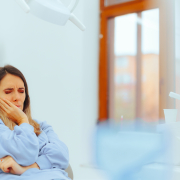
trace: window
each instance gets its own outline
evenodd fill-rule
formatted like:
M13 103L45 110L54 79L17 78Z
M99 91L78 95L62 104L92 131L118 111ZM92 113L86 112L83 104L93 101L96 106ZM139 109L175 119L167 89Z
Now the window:
M169 17L170 13L168 8L170 7L166 2L162 5L159 0L109 0L101 0L101 28L100 51L99 74L99 121L103 121L109 119L114 119L120 122L122 114L125 120L133 120L137 118L140 118L145 121L155 122L164 117L163 109L168 108L174 108L174 101L167 98L170 90L175 92L174 87L175 79L173 75L174 67L172 61L174 61L174 55L171 47L174 47L174 42L172 37L166 37L167 32L171 36L173 32L173 28L169 30L169 26L172 22L172 18ZM160 25L161 27L161 35L159 29ZM161 17L161 23L158 21Z

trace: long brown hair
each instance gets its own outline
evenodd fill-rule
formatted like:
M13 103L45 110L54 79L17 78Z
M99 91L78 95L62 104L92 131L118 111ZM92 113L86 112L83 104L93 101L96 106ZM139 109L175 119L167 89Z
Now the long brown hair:
M5 65L4 67L0 67L0 82L8 73L16 76L20 77L24 83L26 96L24 103L23 112L27 115L29 122L29 124L33 126L34 127L34 131L37 136L40 134L41 134L40 126L37 122L32 119L31 114L30 103L30 99L28 90L28 86L25 78L23 74L18 69L11 65ZM17 124L11 120L0 110L0 118L9 129L14 130L14 128Z

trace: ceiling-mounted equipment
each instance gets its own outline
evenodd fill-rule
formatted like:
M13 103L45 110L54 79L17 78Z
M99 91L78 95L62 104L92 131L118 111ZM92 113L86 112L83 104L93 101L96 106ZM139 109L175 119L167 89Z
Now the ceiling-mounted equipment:
M180 100L180 95L176 93L172 92L170 92L169 96L176 99Z
M38 17L46 21L59 25L64 26L69 19L72 23L73 23L80 29L81 29L83 32L86 28L74 14L72 13L79 1L80 0L71 0L71 2L69 6L67 7L59 0L15 0L26 13L30 13L29 12Z

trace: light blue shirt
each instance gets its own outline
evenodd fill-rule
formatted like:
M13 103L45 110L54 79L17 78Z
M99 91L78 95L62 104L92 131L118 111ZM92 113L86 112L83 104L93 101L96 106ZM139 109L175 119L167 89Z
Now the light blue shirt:
M6 126L0 118L0 159L8 155L12 157L19 165L24 166L28 166L36 162L41 169L33 168L29 169L21 175L15 175L8 173L4 173L0 168L0 179L5 180L30 180L34 179L43 180L52 180L54 179L69 180L67 173L64 170L68 167L69 163L69 154L67 146L61 141L59 139L57 135L53 130L52 126L48 125L46 121L35 120L40 126L42 133L37 137L34 131L34 127L27 123L22 123L20 126L16 125L13 131Z

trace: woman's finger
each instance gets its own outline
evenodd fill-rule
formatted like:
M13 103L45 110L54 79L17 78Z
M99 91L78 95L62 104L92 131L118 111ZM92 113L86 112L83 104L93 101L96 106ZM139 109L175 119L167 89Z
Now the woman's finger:
M3 112L7 117L7 112L0 106L0 111Z
M8 110L0 103L0 109L6 116L8 114Z
M11 157L10 159L7 155L4 159L4 161L2 167L3 167L3 171L7 173L10 172L10 171L12 167L12 162Z
M7 99L3 99L3 101L11 107L14 105L15 107L15 105L8 100Z
M8 107L14 108L12 107L19 109L18 107L8 100L7 99L3 99L5 103L6 103L10 106Z
M14 174L15 174L15 172L12 168L8 168L10 169L9 173Z
M7 110L4 106L4 105L0 103L0 107L2 111L6 112Z
M1 104L7 109L9 109L11 107L1 99L0 100L0 104Z
M11 167L10 166L9 161L6 161L1 164L1 170L2 168L3 172L7 172L5 173L9 172L9 169L7 169Z

